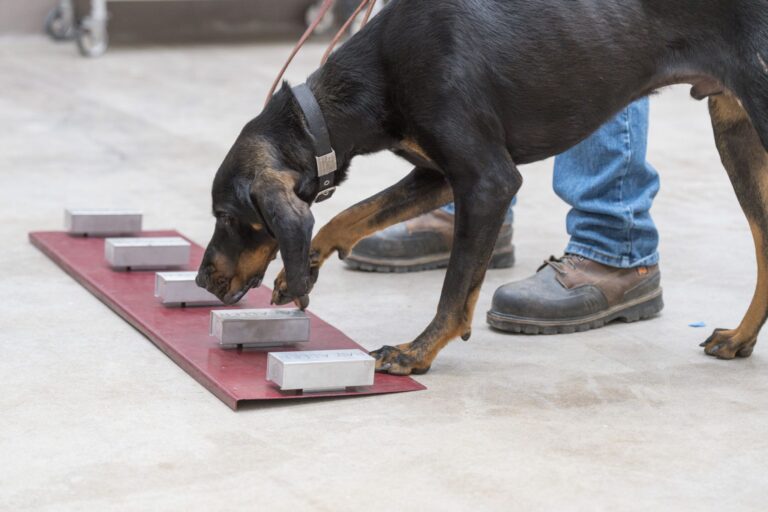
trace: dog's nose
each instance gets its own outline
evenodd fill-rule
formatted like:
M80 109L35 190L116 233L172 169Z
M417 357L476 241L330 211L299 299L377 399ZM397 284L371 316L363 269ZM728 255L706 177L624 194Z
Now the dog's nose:
M200 271L197 275L195 281L197 285L198 286L202 288L206 288L207 284L207 274L206 274L202 271Z

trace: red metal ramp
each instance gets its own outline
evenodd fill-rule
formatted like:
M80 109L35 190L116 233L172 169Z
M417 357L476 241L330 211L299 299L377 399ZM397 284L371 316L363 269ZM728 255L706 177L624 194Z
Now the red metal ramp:
M426 388L409 377L400 377L377 373L373 386L355 391L306 393L283 392L265 379L267 351L244 350L222 350L209 334L209 311L223 307L168 308L160 304L154 296L154 271L117 272L109 268L104 258L104 239L71 236L63 232L32 232L29 236L31 242L78 282L149 339L190 375L234 410L243 401L317 398L321 397L367 395L422 390ZM310 342L300 346L296 350L316 350L362 348L336 328L309 312L311 319L311 331ZM235 308L268 308L272 290L262 287L251 291ZM192 262L196 263L202 260L203 248L190 241L192 245ZM143 232L140 236L184 236L174 231Z

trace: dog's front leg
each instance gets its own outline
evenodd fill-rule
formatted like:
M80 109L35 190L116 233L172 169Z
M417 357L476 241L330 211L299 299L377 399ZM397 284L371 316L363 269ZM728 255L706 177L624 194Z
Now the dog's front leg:
M460 177L452 181L456 206L455 232L454 243L436 315L427 327L412 343L395 346L385 346L371 353L376 359L377 370L400 375L426 372L441 349L451 340L460 336L465 340L469 339L474 308L497 237L510 203L522 183L522 179L504 150L495 166L492 161L478 174Z
M451 201L451 190L442 173L430 169L416 168L398 183L342 212L321 228L312 241L311 246L310 274L312 283L316 282L321 265L336 251L343 260L359 240L389 226L425 213ZM272 301L277 304L285 304L295 299L288 295L284 269L276 277Z

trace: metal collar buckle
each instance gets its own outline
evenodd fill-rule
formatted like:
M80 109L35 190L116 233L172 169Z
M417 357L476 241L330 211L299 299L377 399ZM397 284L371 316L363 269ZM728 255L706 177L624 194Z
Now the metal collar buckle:
M333 176L331 176L337 169L337 160L335 151L332 149L330 153L320 156L316 156L317 172L319 184L319 191L315 199L315 202L320 202L329 198L332 196L336 188L333 184Z
M334 186L327 189L320 191L317 195L314 202L318 203L330 198L333 194L337 188L338 187Z

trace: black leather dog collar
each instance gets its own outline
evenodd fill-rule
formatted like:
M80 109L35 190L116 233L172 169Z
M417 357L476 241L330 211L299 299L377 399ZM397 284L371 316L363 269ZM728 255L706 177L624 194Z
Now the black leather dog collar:
M306 84L301 84L291 89L304 115L315 150L319 188L314 202L321 202L331 197L336 189L334 173L338 170L336 155L331 143L328 129L320 107L314 95Z

